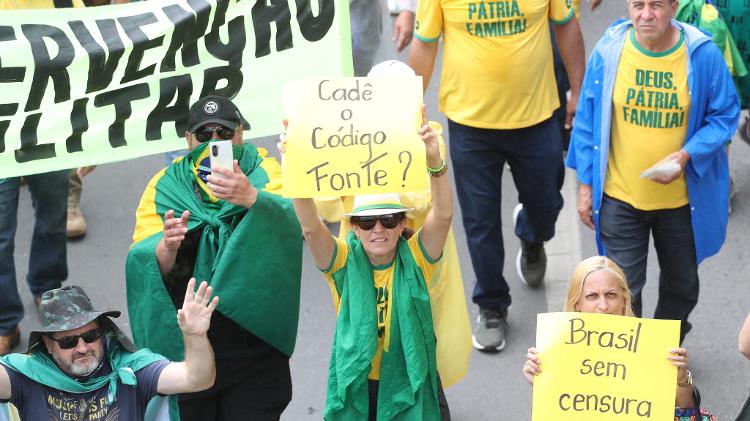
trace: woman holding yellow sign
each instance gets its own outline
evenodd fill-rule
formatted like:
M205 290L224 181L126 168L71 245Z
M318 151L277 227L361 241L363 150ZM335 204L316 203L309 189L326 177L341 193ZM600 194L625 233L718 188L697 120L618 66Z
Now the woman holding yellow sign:
M569 283L566 302L563 311L568 312L597 313L635 317L631 305L631 297L625 276L621 268L609 258L602 256L595 256L584 260L578 264ZM675 419L680 420L684 417L699 417L686 419L699 419L709 420L714 418L701 418L699 393L693 386L692 376L688 370L688 354L686 349L682 348L670 349L670 354L667 358L672 364L678 368ZM527 358L522 371L529 383L533 385L534 377L542 372L542 365L536 347L528 348ZM611 406L615 407L618 403L614 402Z
M355 196L353 211L347 215L353 229L345 240L336 238L321 221L313 199L294 199L294 207L301 225L303 234L317 265L328 281L338 314L329 370L328 387L324 419L329 420L405 419L426 420L451 419L437 372L436 345L429 295L429 285L441 255L449 230L453 211L450 184L445 160L441 158L436 131L430 127L423 107L423 125L418 132L425 144L428 171L430 175L433 206L420 229L409 238L405 234L407 208L402 205L397 194Z

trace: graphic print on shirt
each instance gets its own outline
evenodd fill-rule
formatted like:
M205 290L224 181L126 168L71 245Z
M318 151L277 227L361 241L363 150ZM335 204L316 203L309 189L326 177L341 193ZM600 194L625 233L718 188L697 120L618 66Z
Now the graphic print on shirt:
M384 285L376 288L376 299L378 330L378 337L383 338L385 331L388 309L389 296L388 283Z
M70 394L56 390L47 389L46 393L47 397L47 405L50 417L50 421L119 421L119 408L115 405L107 405L107 398L106 389L102 389L98 394L88 394L82 397L80 394Z
M517 0L505 0L507 1L471 2L467 4L468 20L466 23L466 29L468 33L475 36L484 38L509 36L525 32L527 25L527 20L525 15L520 9Z

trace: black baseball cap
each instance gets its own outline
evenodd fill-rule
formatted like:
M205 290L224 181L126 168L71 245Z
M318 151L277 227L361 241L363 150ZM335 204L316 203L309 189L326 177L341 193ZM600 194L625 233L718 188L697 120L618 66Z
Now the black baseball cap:
M188 119L188 126L190 133L194 133L197 129L206 124L211 123L216 123L231 128L235 128L242 124L245 130L249 130L250 126L233 102L227 98L214 95L209 95L198 100L190 107Z

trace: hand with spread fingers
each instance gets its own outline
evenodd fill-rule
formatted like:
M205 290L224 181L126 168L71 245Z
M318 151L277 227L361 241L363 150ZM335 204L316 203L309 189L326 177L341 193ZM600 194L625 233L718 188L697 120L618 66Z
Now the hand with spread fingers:
M163 228L164 238L164 244L167 249L173 251L178 250L188 231L188 221L191 213L187 210L182 213L180 217L175 217L175 211L171 209L165 213Z
M258 195L258 191L249 181L246 176L239 167L238 160L233 160L233 170L220 167L213 167L212 170L212 175L207 176L207 185L215 197L225 200L236 205L245 207L249 209L254 205ZM214 175L213 173L221 174L224 178Z
M178 325L185 336L201 336L206 334L210 326L211 315L218 305L219 300L219 296L211 298L213 289L207 282L203 281L196 292L195 287L196 282L195 278L191 278L188 283L186 292L182 307L177 312Z

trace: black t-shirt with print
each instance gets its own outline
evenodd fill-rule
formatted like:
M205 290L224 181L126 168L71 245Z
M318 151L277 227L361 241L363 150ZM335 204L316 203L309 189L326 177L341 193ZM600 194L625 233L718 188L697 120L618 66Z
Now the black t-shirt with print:
M157 394L157 383L162 370L170 363L165 359L152 363L136 372L137 385L129 386L118 382L116 399L111 405L107 405L108 383L93 392L85 393L69 393L53 389L36 382L9 368L0 365L9 374L11 386L11 399L8 401L16 406L23 421L142 421L149 400ZM91 376L105 376L111 373L111 368L105 358L105 364Z

